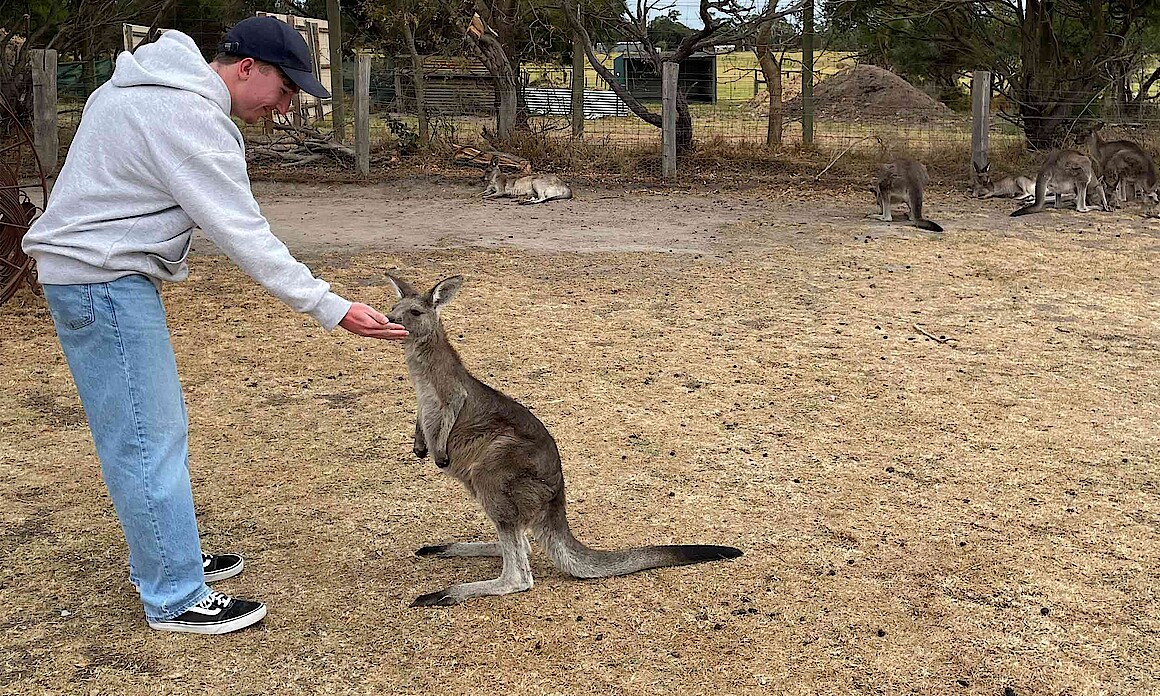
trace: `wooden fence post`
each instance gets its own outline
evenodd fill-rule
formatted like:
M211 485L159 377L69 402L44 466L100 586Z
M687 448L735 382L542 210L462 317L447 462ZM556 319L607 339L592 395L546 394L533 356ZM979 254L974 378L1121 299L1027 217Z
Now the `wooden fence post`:
M371 55L366 53L359 53L357 62L355 100L355 133L358 173L363 176L369 176L370 170L370 120L369 109L370 103L369 94Z
M972 160L975 169L981 170L988 165L991 85L991 73L987 71L974 71L972 79Z
M342 41L341 14L339 0L326 0L327 12L330 74L331 107L332 128L337 142L342 143L345 137L345 108L343 88Z
M33 82L33 99L34 119L33 123L34 145L44 174L49 177L57 172L59 152L57 73L58 58L56 49L34 49L29 51Z
M802 115L802 144L809 145L813 143L814 135L814 123L815 109L813 92L814 70L814 0L809 0L803 7L802 70L802 88L801 93Z
M572 69L571 92L572 122L572 138L581 140L584 130L584 99L585 77L585 52L580 32L573 32L572 43ZM578 16L580 11L578 5L577 10Z
M662 76L662 177L666 179L676 178L677 168L676 125L677 114L676 105L679 64L674 62L664 62Z

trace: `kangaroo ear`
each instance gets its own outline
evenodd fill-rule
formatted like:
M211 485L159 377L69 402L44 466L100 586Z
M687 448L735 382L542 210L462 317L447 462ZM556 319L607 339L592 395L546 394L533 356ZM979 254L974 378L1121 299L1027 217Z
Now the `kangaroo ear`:
M463 281L463 276L456 275L445 279L436 284L430 292L431 303L434 307L438 308L450 301L455 296Z
M386 274L392 285L398 299L416 296L419 294L409 283L390 274Z

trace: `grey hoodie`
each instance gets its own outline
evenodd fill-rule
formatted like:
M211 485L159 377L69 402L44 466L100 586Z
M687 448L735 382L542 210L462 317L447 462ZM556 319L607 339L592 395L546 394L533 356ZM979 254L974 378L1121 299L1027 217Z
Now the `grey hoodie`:
M250 190L242 135L230 117L231 97L222 79L205 62L192 38L171 30L154 43L119 55L112 79L93 93L43 214L24 236L23 250L36 259L39 281L48 284L104 283L131 274L143 274L157 283L187 279L187 257L194 227L199 227L212 242L252 278L296 311L311 314L328 332L342 320L352 303L329 291L329 284L315 277L272 233Z

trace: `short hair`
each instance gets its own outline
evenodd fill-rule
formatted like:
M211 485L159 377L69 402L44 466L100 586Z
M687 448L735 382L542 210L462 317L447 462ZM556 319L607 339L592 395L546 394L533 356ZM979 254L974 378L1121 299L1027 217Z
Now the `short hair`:
M286 75L284 71L278 66L256 58L225 52L219 52L214 57L213 62L223 65L233 65L245 58L250 58L259 66L259 70L264 74L268 74L272 69L277 70L285 86L295 92L301 88Z

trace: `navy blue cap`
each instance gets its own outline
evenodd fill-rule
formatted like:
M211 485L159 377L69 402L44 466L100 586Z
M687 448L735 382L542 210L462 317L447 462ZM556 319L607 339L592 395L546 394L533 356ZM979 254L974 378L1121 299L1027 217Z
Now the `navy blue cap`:
M295 28L271 16L255 16L240 21L229 30L219 47L219 51L239 56L252 58L278 66L301 90L319 98L330 98L330 93L314 75L311 57L307 43Z

